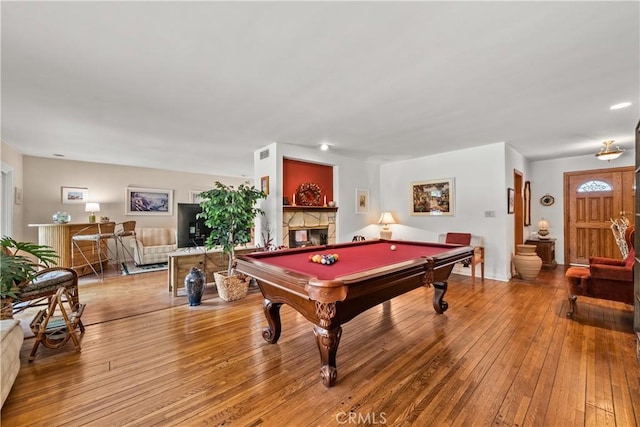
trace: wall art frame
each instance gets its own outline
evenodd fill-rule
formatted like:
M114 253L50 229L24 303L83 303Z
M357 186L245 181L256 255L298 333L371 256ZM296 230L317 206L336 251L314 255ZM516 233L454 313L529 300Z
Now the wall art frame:
M262 191L267 195L269 195L269 176L264 176L260 178L261 187L261 191Z
M455 182L454 178L440 179L416 182L410 183L411 199L411 215L420 216L454 216L455 212L455 188L454 186Z
M364 188L355 188L355 214L368 214L369 210L370 201L369 190Z
M169 189L161 189L137 187L126 187L125 215L168 216L173 215L173 190Z
M531 226L531 182L526 180L524 188L524 226Z
M67 187L63 186L61 189L61 200L62 204L84 204L88 202L88 188L84 187Z
M200 204L204 199L199 195L203 192L207 190L191 190L189 193L189 199L190 203L193 203Z
M510 214L514 214L515 210L515 192L514 188L508 188L507 191L507 213Z

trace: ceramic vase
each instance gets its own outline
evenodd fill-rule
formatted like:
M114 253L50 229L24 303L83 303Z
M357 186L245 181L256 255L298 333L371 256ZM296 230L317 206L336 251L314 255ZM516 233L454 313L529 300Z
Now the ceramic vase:
M536 245L530 245L522 244L516 246L517 250L513 260L515 268L521 279L526 280L535 280L537 277L542 265L542 260L536 253Z
M184 283L188 298L189 304L191 306L196 306L201 304L201 301L204 290L205 280L205 274L199 269L195 267L192 267L188 274L185 277Z

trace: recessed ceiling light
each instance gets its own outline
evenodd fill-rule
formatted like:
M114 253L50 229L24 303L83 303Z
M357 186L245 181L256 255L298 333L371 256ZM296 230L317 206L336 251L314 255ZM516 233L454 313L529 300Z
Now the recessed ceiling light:
M329 145L326 143L324 143L320 145L320 149L323 151L325 151L329 150Z
M631 102L623 102L621 103L615 104L611 106L610 107L611 110L616 110L628 107L631 105Z

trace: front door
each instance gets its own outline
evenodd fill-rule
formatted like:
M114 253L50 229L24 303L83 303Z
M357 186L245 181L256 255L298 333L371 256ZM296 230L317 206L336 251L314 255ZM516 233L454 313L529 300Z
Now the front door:
M634 189L633 185L634 173L634 167L617 168L565 173L564 179L565 185L565 263L587 265L589 256L598 256L621 259L621 254L611 230L611 220L626 217L632 224L634 220Z

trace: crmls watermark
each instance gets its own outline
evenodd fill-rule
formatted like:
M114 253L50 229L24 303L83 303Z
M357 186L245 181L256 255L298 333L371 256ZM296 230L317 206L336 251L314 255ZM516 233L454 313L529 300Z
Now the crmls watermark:
M338 412L335 416L337 423L342 425L349 424L356 424L379 425L386 425L387 421L385 412L376 413L376 412L363 413L355 412Z

